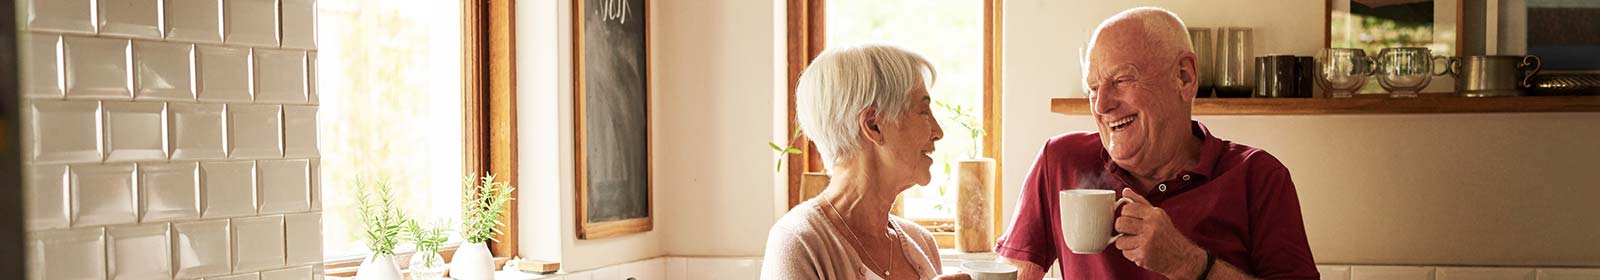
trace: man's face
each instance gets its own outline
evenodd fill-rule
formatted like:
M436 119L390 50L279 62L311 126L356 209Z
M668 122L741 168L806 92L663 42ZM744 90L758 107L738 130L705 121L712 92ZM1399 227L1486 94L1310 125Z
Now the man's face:
M1141 37L1139 32L1127 32L1128 24L1103 28L1089 51L1085 77L1093 116L1097 124L1102 142L1114 161L1124 167L1160 165L1145 158L1165 159L1171 156L1162 154L1179 152L1184 138L1188 134L1189 110L1194 91L1180 77L1180 62L1187 56L1159 50L1182 49L1154 46L1159 41ZM1191 57L1186 69L1193 71Z

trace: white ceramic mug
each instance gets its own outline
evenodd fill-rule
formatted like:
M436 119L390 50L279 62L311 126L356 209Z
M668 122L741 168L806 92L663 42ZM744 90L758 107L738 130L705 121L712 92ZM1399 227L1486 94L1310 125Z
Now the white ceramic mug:
M1071 251L1076 254L1093 254L1100 253L1107 246L1113 243L1121 234L1112 235L1114 231L1113 224L1113 214L1118 207L1125 203L1132 202L1129 198L1117 199L1115 191L1096 189L1081 189L1077 190L1064 190L1059 193L1059 208L1061 231L1065 242Z
M1018 269L1011 265L1004 263L989 261L969 261L961 264L961 271L966 274L973 280L1017 280Z

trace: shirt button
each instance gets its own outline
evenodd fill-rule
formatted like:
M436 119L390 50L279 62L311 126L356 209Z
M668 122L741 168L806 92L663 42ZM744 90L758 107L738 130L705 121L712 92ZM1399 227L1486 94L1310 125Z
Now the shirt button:
M1159 184L1158 186L1158 190L1162 192L1168 191L1167 190L1167 185L1165 184Z
M1191 179L1191 176L1187 174L1183 174L1181 178L1182 180L1187 181Z

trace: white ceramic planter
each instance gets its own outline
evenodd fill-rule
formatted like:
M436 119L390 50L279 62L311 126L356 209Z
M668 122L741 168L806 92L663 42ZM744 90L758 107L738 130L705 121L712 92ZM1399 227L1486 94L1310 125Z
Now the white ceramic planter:
M464 243L457 249L450 264L450 268L449 277L461 280L492 280L494 275L494 263L491 255L485 243L479 242L477 243Z
M403 280L401 271L393 256L387 255L369 255L362 263L358 269L356 276L358 280Z

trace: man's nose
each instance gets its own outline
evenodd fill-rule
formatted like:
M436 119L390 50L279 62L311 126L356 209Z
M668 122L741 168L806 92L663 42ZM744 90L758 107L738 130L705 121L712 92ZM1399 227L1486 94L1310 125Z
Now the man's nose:
M1092 111L1096 114L1107 114L1116 109L1120 106L1120 101L1114 92L1110 92L1110 90L1105 90L1107 91L1096 92L1091 104L1093 106Z

